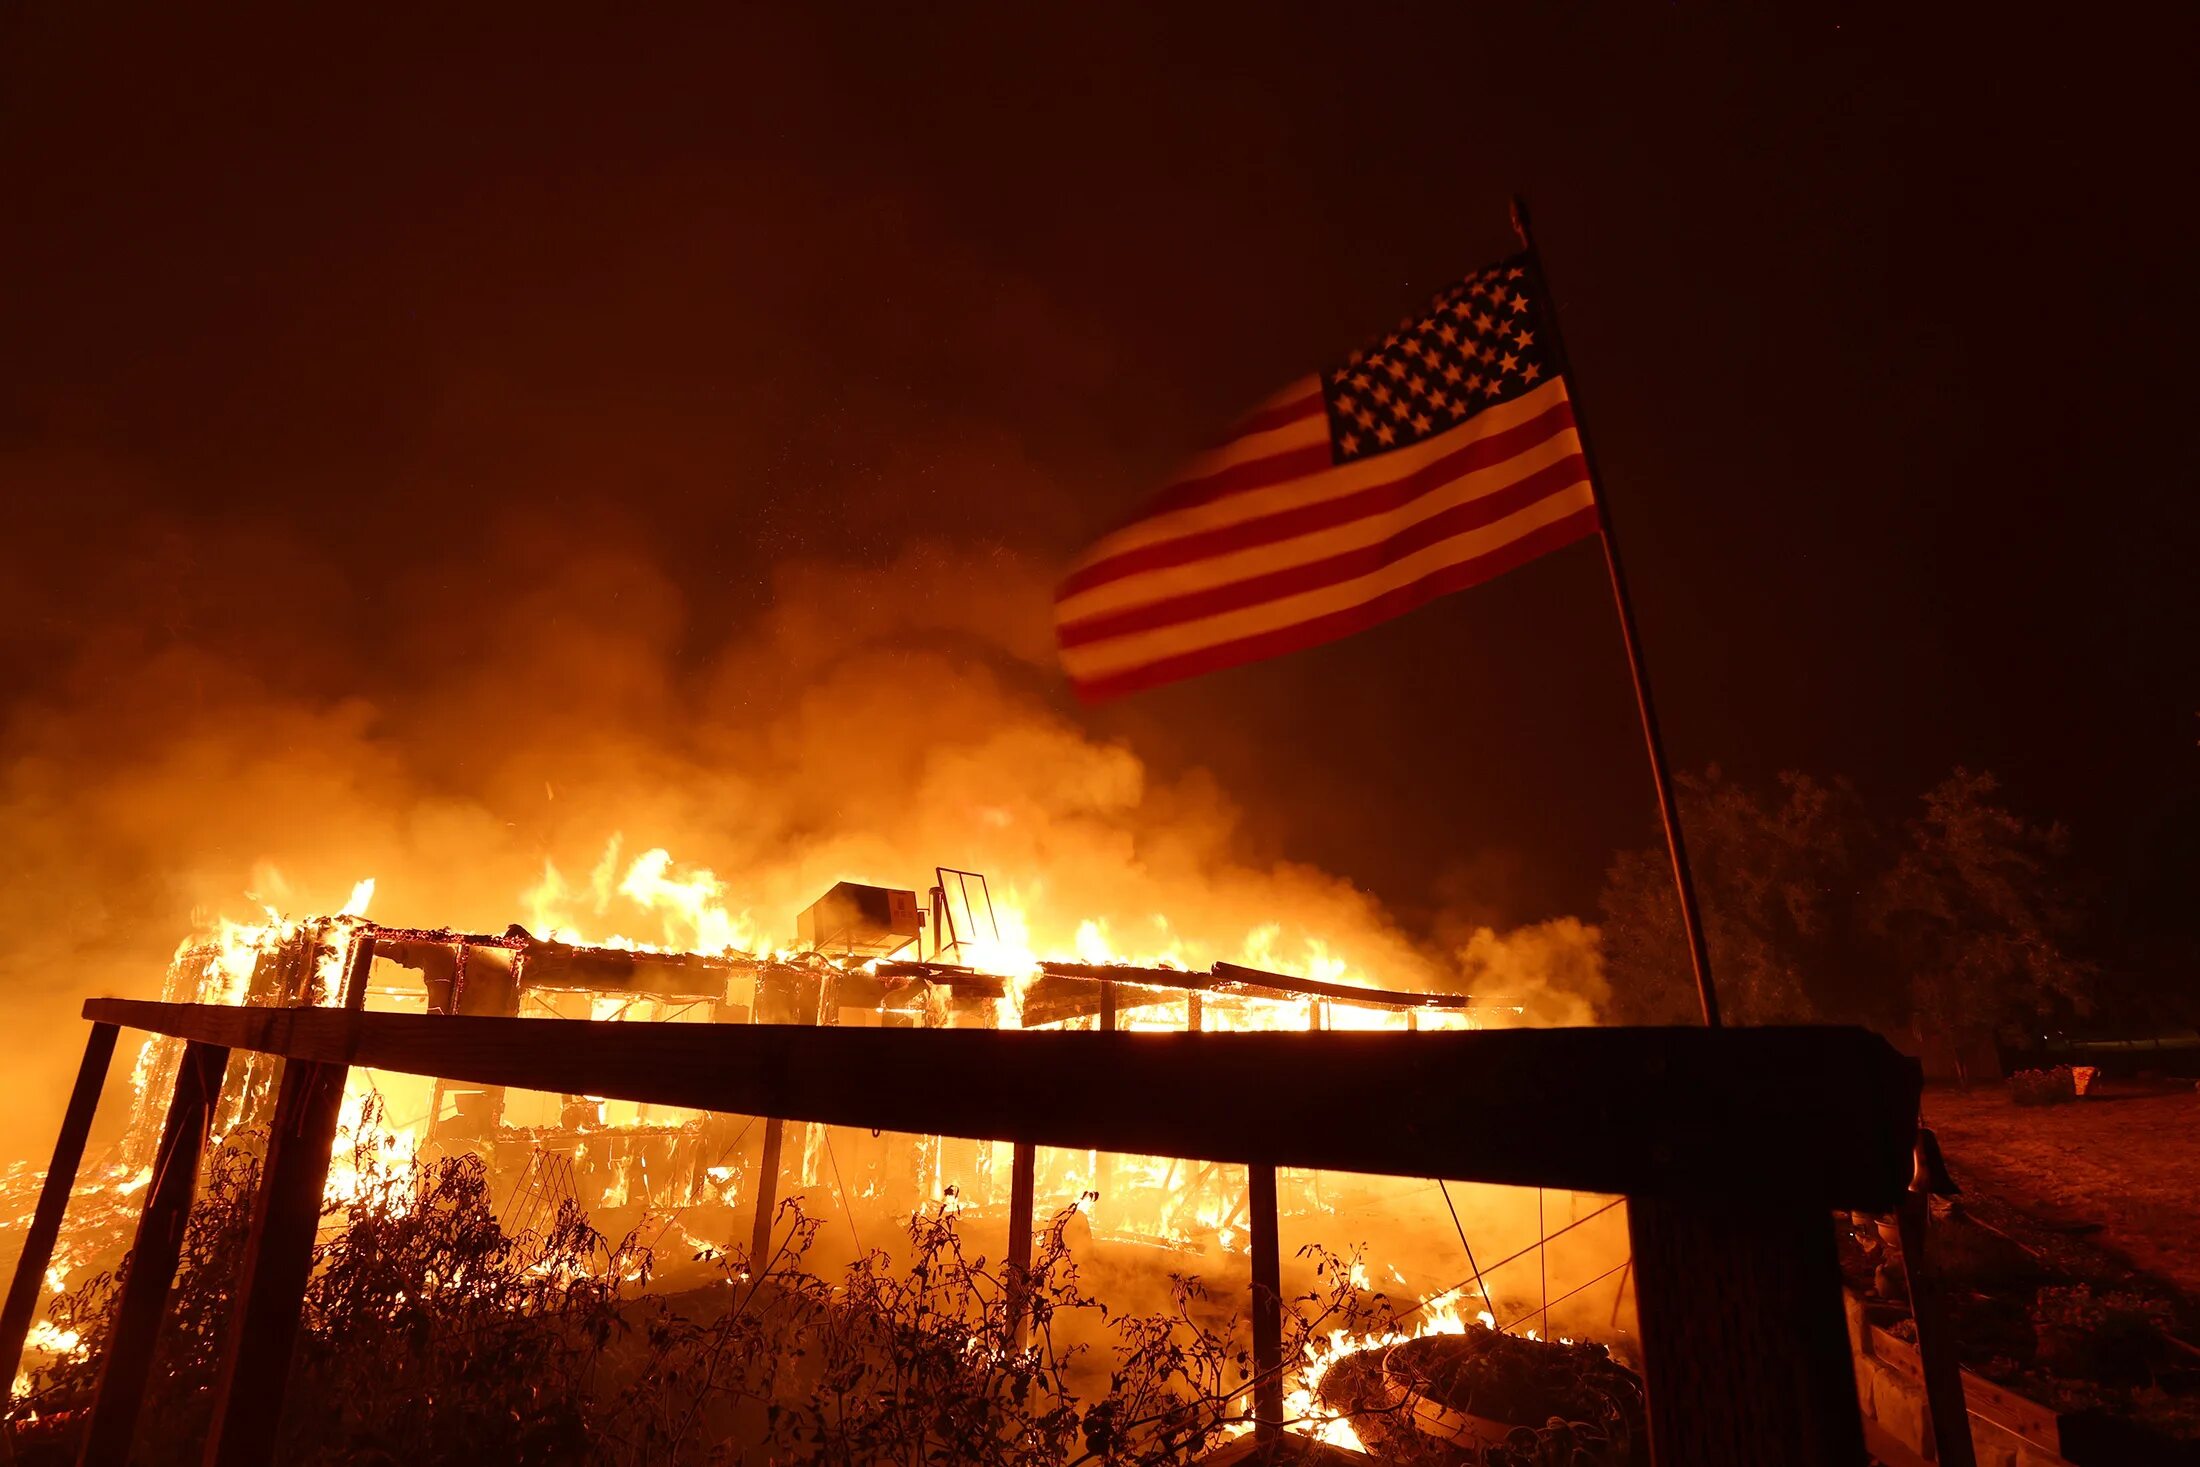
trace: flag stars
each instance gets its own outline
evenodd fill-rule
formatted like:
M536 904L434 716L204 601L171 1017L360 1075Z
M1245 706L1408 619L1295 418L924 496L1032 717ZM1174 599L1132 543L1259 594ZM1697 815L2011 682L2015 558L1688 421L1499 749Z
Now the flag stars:
M1340 462L1376 454L1445 433L1491 404L1505 402L1538 383L1557 380L1556 367L1543 358L1526 292L1524 267L1500 265L1475 273L1435 298L1422 317L1402 322L1378 343L1371 343L1324 378L1333 428L1332 446Z

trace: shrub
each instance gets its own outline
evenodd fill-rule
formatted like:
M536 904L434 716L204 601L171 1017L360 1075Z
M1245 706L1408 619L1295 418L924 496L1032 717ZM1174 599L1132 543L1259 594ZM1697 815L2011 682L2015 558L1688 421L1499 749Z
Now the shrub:
M2019 1106L2042 1106L2074 1101L2077 1093L2073 1074L2068 1066L2057 1066L2050 1069L2020 1071L2009 1077L2008 1084L2011 1099Z
M467 1155L418 1165L365 1142L355 1152L356 1196L325 1223L304 1305L278 1457L292 1463L608 1463L623 1466L758 1461L1170 1464L1189 1461L1248 1423L1253 1369L1235 1313L1219 1320L1198 1279L1172 1274L1168 1308L1150 1315L1114 1315L1082 1290L1067 1234L1074 1206L1041 1231L1021 1285L966 1247L948 1202L912 1217L904 1265L874 1250L831 1282L802 1267L821 1222L782 1202L773 1254L756 1267L740 1250L698 1253L710 1282L679 1294L644 1294L654 1259L631 1238L611 1244L569 1202L544 1231L504 1232L482 1161ZM259 1171L251 1139L232 1137L216 1150L192 1216L134 1459L158 1467L197 1461ZM79 1329L90 1349L36 1370L30 1395L11 1401L1 1459L35 1416L50 1447L55 1416L91 1401L118 1291L113 1275L55 1301L55 1322ZM1313 1340L1396 1328L1387 1300L1352 1285L1353 1262L1311 1250L1322 1286L1285 1306L1285 1359L1299 1361Z
M2064 1378L2133 1385L2150 1379L2154 1362L2163 1352L2162 1340L2170 1317L2166 1304L2128 1291L2096 1295L2090 1286L2042 1287L2034 1301L2032 1312L2038 1364Z

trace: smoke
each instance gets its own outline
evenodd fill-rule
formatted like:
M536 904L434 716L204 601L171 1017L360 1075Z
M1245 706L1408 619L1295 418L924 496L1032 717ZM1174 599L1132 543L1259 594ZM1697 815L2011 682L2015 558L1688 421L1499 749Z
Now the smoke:
M167 955L192 924L272 905L297 914L337 909L361 877L377 879L372 915L383 922L496 931L515 920L677 943L692 936L622 896L601 903L589 882L615 839L623 860L662 847L665 880L695 882L705 867L744 931L767 943L791 939L794 913L840 878L925 888L936 864L987 872L1011 935L1045 951L1244 961L1413 989L1472 982L1542 1022L1587 1019L1600 989L1593 930L1571 921L1468 941L1457 963L1413 936L1349 880L1251 848L1236 800L1198 770L1168 775L1081 727L1050 667L1046 568L1005 550L919 543L871 565L791 558L758 580L755 611L715 628L702 625L669 573L616 529L510 524L486 541L423 551L307 542L253 525L165 533L146 517L91 556L31 536L8 619L26 675L5 723L0 796L0 994L14 1019L6 1045L19 1099L0 1149L31 1155L46 1143L76 1050L75 1006L89 993L154 994Z
M1458 953L1460 974L1477 998L1489 1004L1518 1006L1526 1023L1542 1025L1585 1025L1593 1023L1612 992L1604 974L1598 929L1570 916L1527 925L1501 933L1487 926L1476 927Z

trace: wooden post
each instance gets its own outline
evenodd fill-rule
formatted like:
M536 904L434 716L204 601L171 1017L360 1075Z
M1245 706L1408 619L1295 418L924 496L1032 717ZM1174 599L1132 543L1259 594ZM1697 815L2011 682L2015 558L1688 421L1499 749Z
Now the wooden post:
M1029 1142L1018 1142L1013 1145L1006 1270L1009 1291L1009 1342L1012 1347L1021 1344L1025 1325L1025 1308L1033 1245L1033 1217L1035 1206L1035 1147Z
M1942 1294L1932 1268L1928 1248L1929 1194L1920 1187L1907 1194L1896 1213L1905 1276L1909 1292L1934 1446L1926 1455L1947 1467L1975 1467L1976 1461L1959 1361Z
M1118 1173L1114 1152L1104 1150L1099 1153L1094 1170L1094 1189L1098 1194L1093 1211L1094 1220L1098 1220L1102 1204L1112 1208ZM1101 980L1098 1026L1102 1032L1113 1033L1119 1029L1118 990L1113 980Z
M1275 1440L1282 1431L1284 1394L1281 1313L1282 1309L1276 1168L1270 1163L1249 1163L1247 1209L1249 1213L1252 1293L1251 1312L1255 1380L1254 1395L1256 1433L1262 1440Z
M750 1263L752 1279L761 1279L772 1258L773 1217L777 1200L777 1188L782 1158L784 1119L767 1117L755 1185L756 1210L753 1225Z
M1732 1467L1775 1462L1802 1467L1857 1467L1865 1451L1829 1209L1808 1200L1669 1196L1628 1199L1639 1322L1648 1391L1652 1461L1659 1467Z
M344 1008L351 1012L364 1011L367 987L375 954L375 938L362 931L355 935L353 947L348 959L344 987ZM458 947L457 966L463 970L466 948L462 942ZM517 987L515 982L515 1008Z
M321 1209L349 1068L300 1060L285 1060L264 1175L258 1192L231 1333L217 1379L205 1462L211 1467L271 1463Z
M79 1460L80 1467L126 1467L156 1344L180 1254L212 1108L220 1092L230 1053L225 1047L192 1040L183 1053L116 1310L94 1405Z
M0 1319L0 1388L14 1381L20 1366L22 1351L34 1314L117 1040L118 1026L104 1022L91 1025L79 1069L34 1214Z

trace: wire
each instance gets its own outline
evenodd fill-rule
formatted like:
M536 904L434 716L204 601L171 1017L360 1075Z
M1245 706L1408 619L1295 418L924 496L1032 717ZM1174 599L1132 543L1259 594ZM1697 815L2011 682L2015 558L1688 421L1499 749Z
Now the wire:
M1631 1265L1632 1259L1631 1254L1625 1262L1609 1269L1553 1300L1546 1300L1540 1310L1528 1310L1501 1328L1499 1332L1504 1332L1540 1312L1546 1315L1551 1304L1560 1303L1612 1276L1621 1273ZM1547 1333L1547 1317L1545 1321Z
M1462 1224L1448 1191L1448 1186L1443 1179L1438 1178L1438 1184L1474 1275L1474 1280L1478 1293L1487 1303L1488 1295L1482 1280L1482 1275Z
M855 1243L858 1256L862 1255L864 1250L855 1226L852 1205L837 1165L837 1160L831 1143L829 1126L821 1126L820 1131L833 1172L842 1207Z
M1538 1246L1539 1269L1543 1304L1543 1323L1545 1335L1549 1333L1548 1309L1549 1305L1548 1282L1548 1261L1547 1244L1550 1236L1545 1230L1547 1226L1545 1215L1545 1190L1539 1186L1537 1190L1538 1206L1538 1231L1542 1236Z
M1492 1273L1545 1245L1549 1241L1583 1225L1622 1204L1627 1199L1618 1197L1564 1227L1496 1262L1484 1273ZM1407 1317L1426 1309L1433 1302L1465 1286L1467 1279L1449 1288L1428 1297L1402 1317Z

